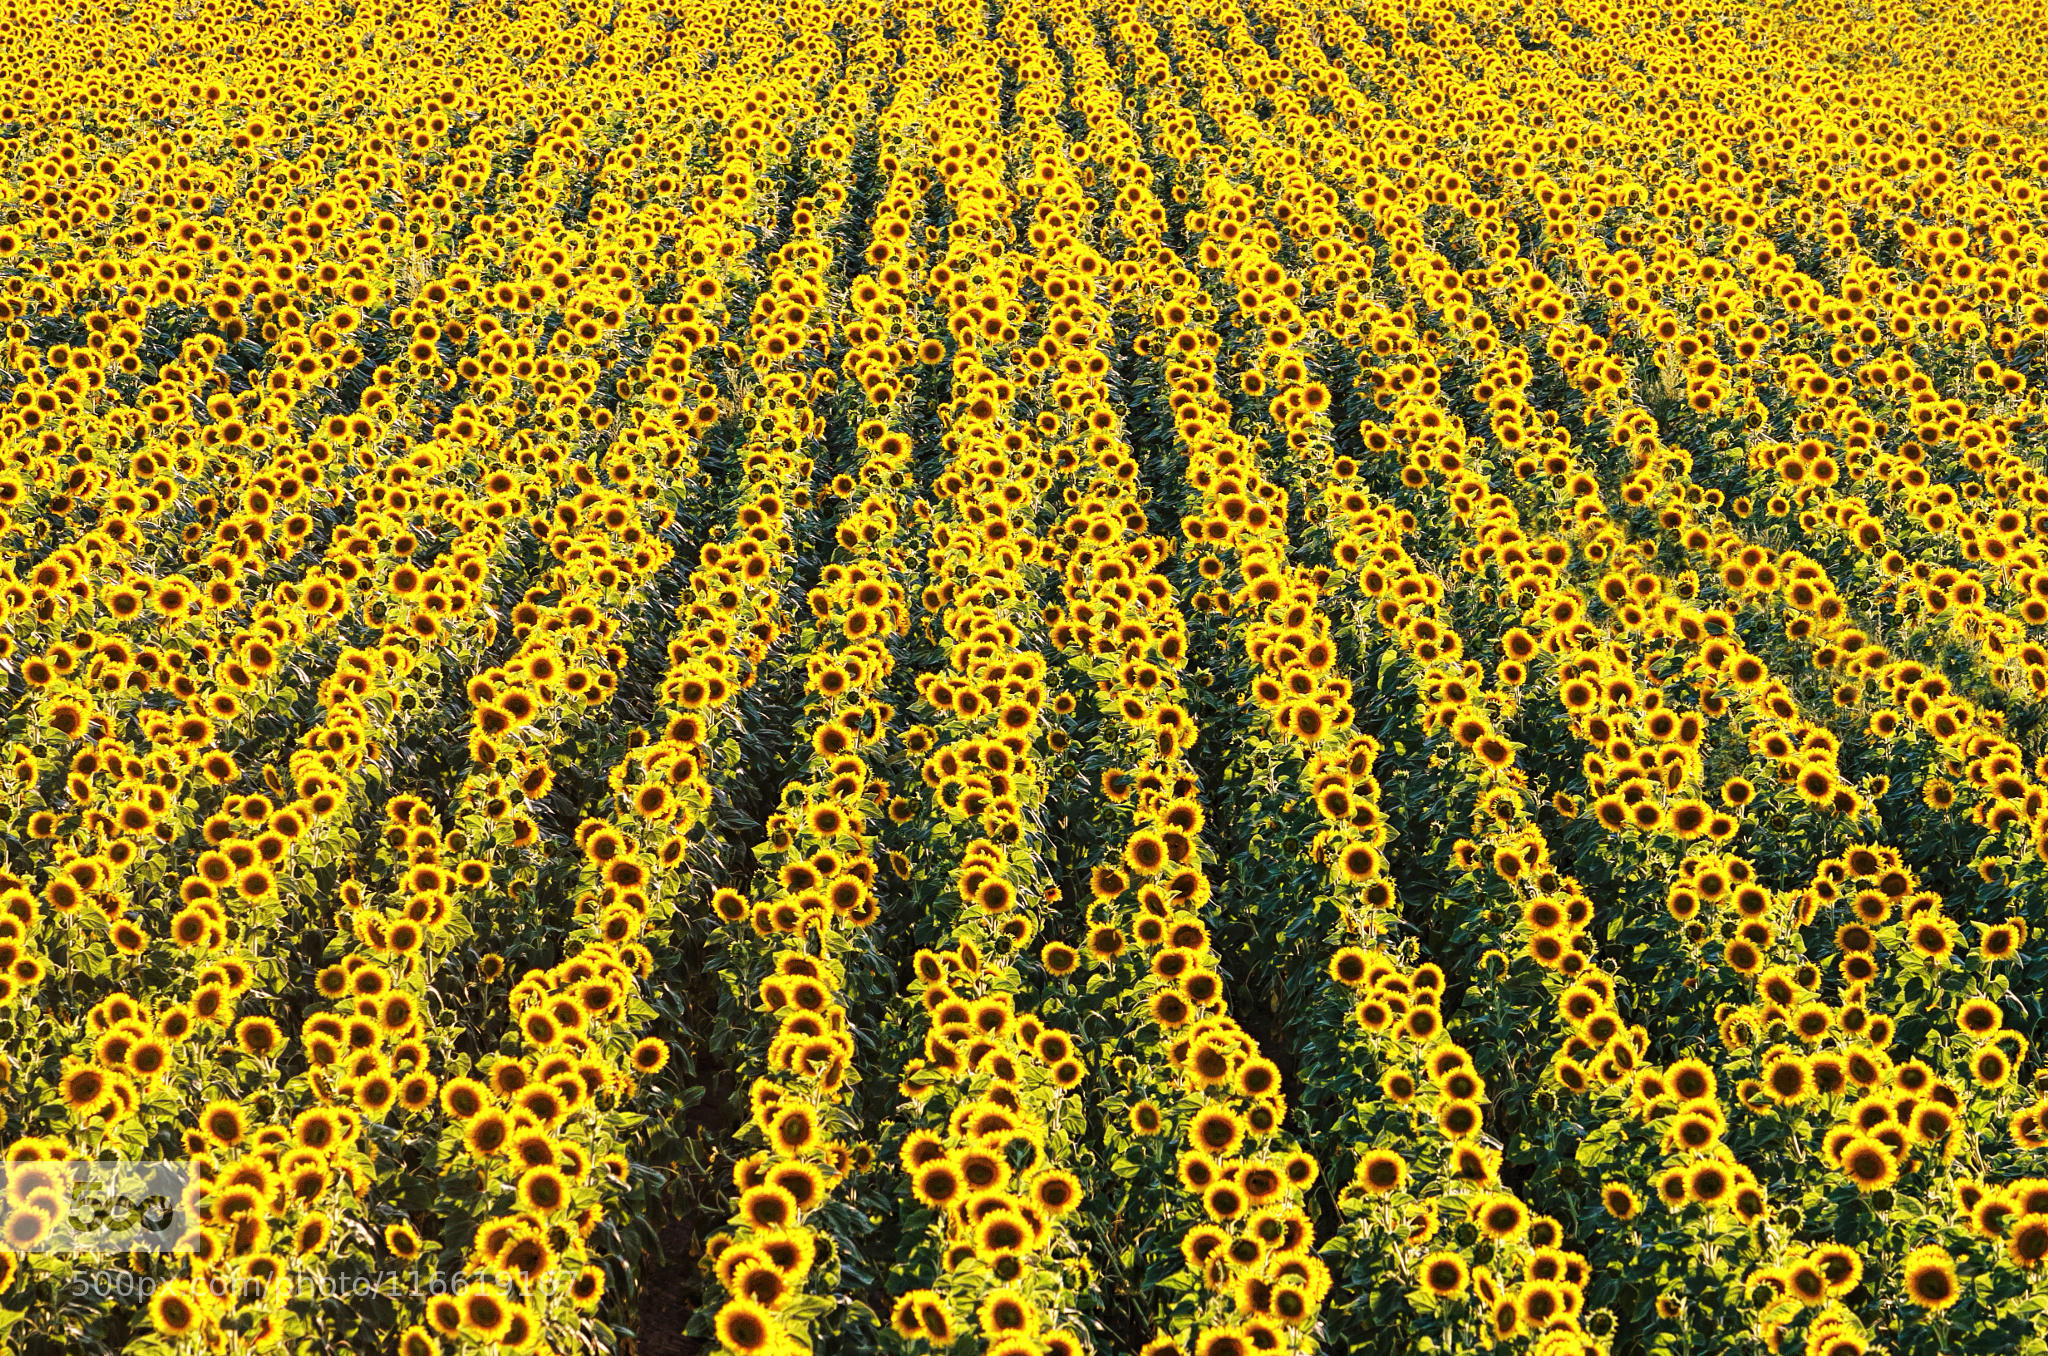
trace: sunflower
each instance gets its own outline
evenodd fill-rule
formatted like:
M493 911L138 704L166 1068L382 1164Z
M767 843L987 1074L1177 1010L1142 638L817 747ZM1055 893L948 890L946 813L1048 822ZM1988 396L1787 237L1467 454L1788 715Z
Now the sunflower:
M587 1265L579 1270L570 1283L569 1290L571 1301L576 1307L587 1311L595 1307L605 1294L605 1275L601 1269L593 1265Z
M1124 865L1139 876L1153 876L1166 865L1168 858L1165 841L1156 831L1141 829L1130 837L1125 846L1123 857Z
M669 1053L667 1044L658 1038L647 1037L636 1043L629 1054L629 1060L635 1072L646 1077L659 1073L667 1064Z
M1994 1044L1987 1044L1973 1053L1970 1059L1970 1069L1973 1080L1981 1087L1988 1089L1996 1089L2004 1086L2010 1079L2012 1068L2011 1061L2000 1047Z
M33 1252L46 1240L55 1227L57 1215L61 1208L50 1191L39 1191L26 1194L27 1198L7 1213L4 1223L0 1223L0 1240L11 1253L22 1254Z
M1226 1106L1213 1105L1203 1109L1190 1121L1187 1136L1191 1146L1218 1158L1229 1156L1242 1141L1246 1128L1243 1120Z
M1889 1147L1876 1139L1865 1136L1855 1136L1843 1146L1838 1162L1844 1174L1862 1190L1867 1192L1891 1185L1898 1173L1897 1159Z
M726 1302L717 1313L715 1325L719 1341L727 1349L742 1353L766 1352L776 1347L780 1333L767 1307L747 1298L734 1298Z
M973 1240L976 1258L988 1264L993 1264L1003 1257L1016 1255L1028 1249L1034 1241L1035 1231L1022 1214L1012 1209L996 1209L975 1221Z
M1439 1251L1424 1258L1418 1267L1417 1275L1425 1291L1436 1298L1453 1298L1463 1294L1468 1286L1470 1275L1466 1262L1458 1254Z
M561 1080L552 1084L537 1084L527 1087L518 1094L517 1103L518 1109L546 1125L553 1125L574 1106L564 1092L564 1087L574 1089L580 1099L583 1087L574 1080Z
M1813 1092L1813 1080L1811 1067L1805 1058L1789 1052L1784 1052L1771 1057L1764 1066L1763 1081L1770 1096L1780 1104L1789 1105L1802 1101Z
M494 1110L487 1110L470 1119L464 1131L464 1145L470 1153L479 1157L494 1156L503 1149L512 1135L512 1122L504 1113Z
M1938 1245L1929 1244L1915 1248L1905 1256L1903 1267L1903 1281L1907 1297L1921 1307L1932 1310L1943 1310L1955 1304L1961 1296L1954 1260L1946 1250Z
M409 1225L401 1223L387 1226L384 1231L385 1246L394 1256L404 1260L409 1260L419 1255L422 1245L419 1235Z
M1672 802L1667 808L1667 823L1676 836L1683 839L1694 839L1708 832L1713 818L1712 812L1705 803L1695 799L1682 799Z
M817 1143L820 1133L816 1112L806 1103L792 1101L778 1108L769 1123L768 1130L769 1141L776 1150L786 1155L794 1155L811 1148Z
M1355 988L1364 983L1368 973L1369 959L1365 951L1357 947L1347 946L1333 954L1326 970L1331 979L1346 986Z
M2004 923L1988 925L1979 923L1980 933L1979 953L1986 960L1999 961L2013 958L2024 943L2026 929L2024 923L2016 919L2009 919Z
M439 1099L442 1111L452 1119L463 1121L471 1120L486 1109L489 1090L477 1080L466 1077L458 1077L441 1086Z
M929 1307L943 1314L944 1301L937 1292L929 1290L911 1290L898 1297L891 1314L891 1326L898 1335L906 1340L915 1340L926 1336L928 1331L923 1312Z
M1254 1058L1243 1063L1238 1069L1236 1077L1236 1090L1243 1096L1256 1099L1275 1094L1279 1089L1281 1074L1278 1066L1268 1059ZM1202 972L1201 979L1217 983L1217 977L1211 972Z
M199 1129L214 1143L224 1147L230 1147L240 1142L246 1133L246 1120L244 1111L238 1104L218 1099L208 1104L202 1111L198 1120Z
M1543 1328L1563 1318L1567 1304L1563 1290L1556 1282L1534 1281L1524 1285L1518 1294L1516 1306L1521 1324L1531 1328Z
M206 1309L199 1293L186 1284L174 1282L159 1289L150 1304L151 1320L159 1332L168 1337L182 1337L194 1332L205 1319Z
M1252 1356L1254 1349L1249 1335L1245 1329L1234 1327L1209 1328L1199 1335L1194 1346L1194 1356Z
M1693 1202L1711 1206L1720 1204L1727 1196L1735 1180L1727 1165L1719 1160L1708 1159L1692 1164L1687 1171L1685 1181L1686 1197Z
M566 1207L570 1184L557 1168L545 1165L529 1169L518 1179L517 1196L521 1209L543 1217Z
M1528 1217L1527 1206L1512 1196L1492 1195L1483 1197L1472 1207L1471 1218L1488 1237L1498 1241L1515 1238L1523 1231Z
M1033 1203L1048 1215L1064 1214L1077 1207L1083 1194L1079 1180L1073 1173L1062 1170L1055 1170L1041 1177L1032 1184L1031 1194Z
M455 1297L459 1305L460 1327L467 1335L482 1341L502 1340L511 1321L510 1304L500 1291L486 1286L474 1285L467 1288Z
M935 1209L944 1208L960 1198L966 1190L965 1179L958 1165L949 1158L941 1158L921 1164L912 1175L913 1192L922 1203Z
M1373 879L1381 871L1382 861L1379 851L1369 843L1354 843L1342 849L1337 859L1340 878L1351 884L1363 884Z
M1908 939L1915 953L1931 962L1938 964L1946 960L1954 948L1953 926L1946 917L1923 915L1908 927Z
M1447 1098L1437 1107L1436 1120L1439 1130L1449 1139L1460 1140L1477 1134L1483 1125L1483 1115L1478 1102L1455 1098Z
M89 1066L77 1066L64 1073L59 1082L59 1092L66 1108L74 1115L81 1118L87 1117L105 1105L112 1097L110 1078L102 1070Z
M1248 1195L1238 1183L1228 1180L1210 1181L1202 1191L1204 1209L1211 1220L1220 1223L1237 1218L1244 1212L1249 1203Z
M1640 1198L1632 1188L1624 1183L1611 1182L1603 1186L1601 1196L1603 1206L1611 1216L1618 1220L1626 1221L1634 1218L1640 1209Z
M983 1299L975 1312L982 1335L991 1339L1007 1337L1029 1337L1037 1332L1039 1324L1038 1310L1023 1294L1008 1287L998 1287Z
M1230 1233L1213 1225L1201 1224L1189 1228L1182 1236L1179 1247L1185 1263L1190 1270L1201 1270L1212 1256L1222 1255L1230 1256L1229 1250L1234 1246ZM1243 1265L1250 1265L1263 1255L1263 1246L1253 1239L1249 1243L1255 1256Z
M2038 1268L2048 1257L2048 1213L2026 1213L2012 1221L2007 1239L2007 1254L2017 1265L2028 1269Z

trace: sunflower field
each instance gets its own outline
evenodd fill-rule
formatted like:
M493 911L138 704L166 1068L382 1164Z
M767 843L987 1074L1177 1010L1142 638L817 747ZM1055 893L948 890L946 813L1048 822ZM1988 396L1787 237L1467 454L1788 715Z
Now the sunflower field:
M2048 13L1870 0L73 0L8 6L0 159L0 1352L1083 1356L2048 1353L2048 944ZM53 1249L77 1166L185 1163L178 1245L109 1256Z

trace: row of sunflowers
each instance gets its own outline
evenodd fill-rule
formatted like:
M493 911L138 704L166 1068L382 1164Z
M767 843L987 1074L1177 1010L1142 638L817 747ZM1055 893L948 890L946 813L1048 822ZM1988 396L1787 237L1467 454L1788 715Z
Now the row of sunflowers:
M0 791L0 1344L28 1352L969 1352L989 1355L2037 1351L2048 1341L2048 1076L2035 1049L2048 974L2047 129L2033 16L1832 3L1296 0L796 0L784 5L87 2L0 35L25 78L0 95ZM186 1173L174 1241L110 1254L64 1248L87 1166L167 1160Z

